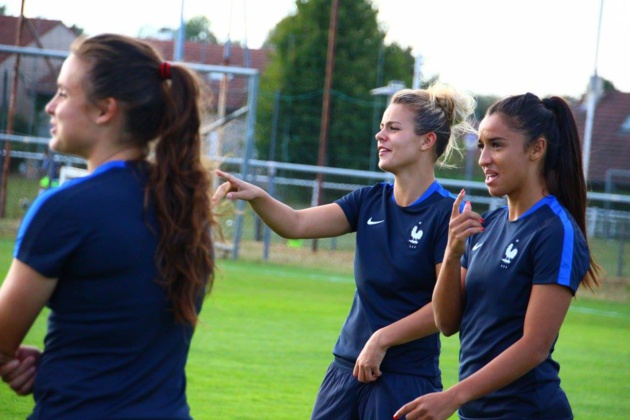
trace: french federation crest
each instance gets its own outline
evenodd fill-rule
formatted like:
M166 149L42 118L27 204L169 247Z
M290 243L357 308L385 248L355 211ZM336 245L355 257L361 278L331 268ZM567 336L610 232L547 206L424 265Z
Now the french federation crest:
M506 249L505 252L504 258L501 259L502 262L501 267L503 268L507 268L511 263L518 253L518 249L516 247L514 243L510 243ZM520 241L516 240L515 242L516 244Z
M411 237L408 241L410 244L410 248L415 248L422 237L423 235L423 231L418 227L420 226L422 222L419 222L418 225L414 226L411 232Z

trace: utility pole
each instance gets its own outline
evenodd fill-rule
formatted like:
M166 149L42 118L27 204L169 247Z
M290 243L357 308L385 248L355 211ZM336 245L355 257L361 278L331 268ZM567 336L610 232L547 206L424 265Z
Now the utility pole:
M223 73L220 81L217 108L217 121L225 121L228 95L229 85L229 79L230 75L227 73ZM223 156L223 146L225 134L225 122L224 122L211 133L211 142L213 143L214 155L219 157ZM232 0L231 5L227 39L223 46L223 51L222 66L229 67L231 60L231 28L233 8L234 5ZM217 177L213 177L213 189L216 190L220 183L220 179Z
M14 68L12 92L10 96L8 117L6 129L6 134L12 134L13 130L14 118L18 89L21 54L17 53ZM7 197L7 187L10 165L11 142L7 141L5 145L5 156L2 162L2 176L1 183L0 206L0 217L4 218L5 214ZM18 22L15 45L19 47L22 41L22 33L24 21L24 16L25 0L22 0L20 16Z
M334 48L336 35L339 0L332 0L328 41L326 69L323 97L321 125L320 126L320 138L318 158L318 166L324 166L326 161L327 140L329 124L330 102L330 92L332 85L335 55ZM316 196L313 201L318 205L322 204L322 193L323 173L319 172L316 178ZM317 252L317 239L313 240L312 250Z

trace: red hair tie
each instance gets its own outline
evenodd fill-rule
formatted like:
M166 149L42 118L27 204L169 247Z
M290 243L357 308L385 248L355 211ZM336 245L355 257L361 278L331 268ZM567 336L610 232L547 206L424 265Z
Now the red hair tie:
M162 80L170 79L171 77L171 66L169 62L165 61L160 64L159 71L159 75Z

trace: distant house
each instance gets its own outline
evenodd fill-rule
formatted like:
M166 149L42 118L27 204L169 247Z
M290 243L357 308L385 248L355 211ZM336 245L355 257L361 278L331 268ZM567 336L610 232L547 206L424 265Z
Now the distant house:
M18 88L16 98L16 117L22 119L30 128L37 127L37 109L42 109L42 102L48 100L54 93L56 89L56 78L62 61L58 59L47 59L39 57L22 56L20 60ZM58 20L37 19L30 19L24 18L20 46L55 50L68 51L71 44L78 36L75 32ZM0 112L6 116L14 74L16 58L16 54L0 53L0 80L5 80L1 88ZM0 44L15 46L19 20L18 17L0 15Z
M227 46L223 45L195 42L185 42L182 61L186 62L213 65L252 68L257 69L261 75L267 66L269 59L268 55L270 51L263 49L246 49L238 45L232 45L229 49L229 59L224 58ZM208 134L208 151L210 155L235 156L241 157L244 155L245 123L244 117L232 121L221 130L217 130ZM247 77L228 77L227 87L225 94L225 116L247 105L248 92ZM202 75L212 92L213 98L212 103L213 107L217 112L221 91L221 80L224 74L216 73ZM174 42L170 40L145 39L158 49L166 60L172 60L174 53ZM217 118L215 113L213 120Z
M595 186L604 187L608 177L617 187L630 188L630 93L626 93L615 90L610 90L602 94L597 103L593 120L590 161L588 172L589 182ZM584 102L575 111L580 138L584 138L586 119L586 107Z

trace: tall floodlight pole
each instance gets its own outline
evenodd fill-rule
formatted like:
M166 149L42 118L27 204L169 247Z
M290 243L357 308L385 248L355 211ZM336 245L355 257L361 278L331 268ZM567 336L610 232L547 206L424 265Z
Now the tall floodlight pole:
M590 156L592 139L593 123L597 101L602 89L602 82L597 73L598 54L603 6L604 0L600 0L600 9L596 44L594 73L590 80L587 96L587 107L584 137L583 142L583 167L585 180L588 181L588 176L590 160Z
M175 43L174 54L174 58L173 56L174 61L183 61L183 47L185 35L184 6L185 0L181 1L180 19L180 23L177 34Z

